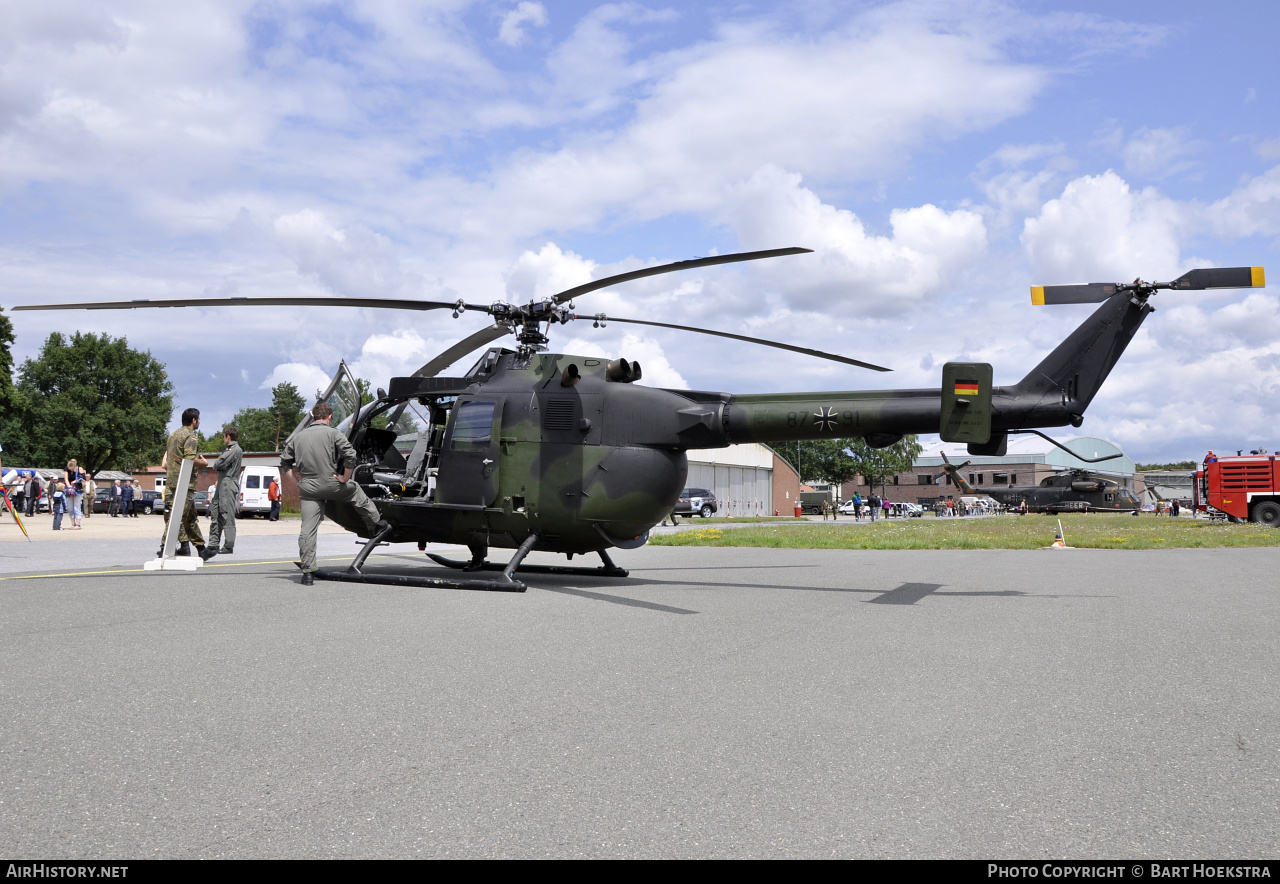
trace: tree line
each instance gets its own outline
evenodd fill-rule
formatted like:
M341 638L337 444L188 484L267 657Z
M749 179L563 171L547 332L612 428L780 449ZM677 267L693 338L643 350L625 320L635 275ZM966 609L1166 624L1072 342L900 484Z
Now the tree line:
M781 443L775 445L775 450L795 468L802 481L819 480L840 486L861 475L870 487L882 484L895 474L911 472L922 448L916 435L907 435L889 447L877 449L871 447L863 437L852 437Z
M147 352L130 349L126 339L91 333L51 333L36 358L26 359L18 369L15 382L11 349L14 339L11 321L0 308L0 442L4 447L4 459L10 464L57 467L74 457L90 474L106 469L133 471L161 462L174 402L174 390L164 365ZM277 451L303 417L306 402L294 384L284 383L272 387L269 407L240 409L230 422L239 428L241 447L247 451ZM201 451L222 449L221 427L206 426L201 434Z

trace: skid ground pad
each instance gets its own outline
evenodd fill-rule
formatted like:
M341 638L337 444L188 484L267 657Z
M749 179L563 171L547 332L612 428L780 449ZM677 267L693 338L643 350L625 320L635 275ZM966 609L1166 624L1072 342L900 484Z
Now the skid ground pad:
M323 568L312 572L315 579L320 580L401 586L444 588L523 593L528 588L524 582L512 579L494 578L490 579L443 576L438 577L420 574L362 570L358 571L347 568Z

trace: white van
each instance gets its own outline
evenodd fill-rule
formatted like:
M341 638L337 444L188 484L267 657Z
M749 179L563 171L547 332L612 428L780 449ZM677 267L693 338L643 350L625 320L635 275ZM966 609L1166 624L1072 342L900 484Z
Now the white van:
M268 490L272 479L281 484L279 467L245 466L240 476L240 487L238 515L244 517L257 514L269 515L271 506L268 496Z

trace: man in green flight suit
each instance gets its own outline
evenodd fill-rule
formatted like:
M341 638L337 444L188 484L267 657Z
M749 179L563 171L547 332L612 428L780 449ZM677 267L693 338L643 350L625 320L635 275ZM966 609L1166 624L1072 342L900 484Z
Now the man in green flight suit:
M233 554L236 535L236 509L243 452L238 443L238 427L228 426L223 429L223 438L226 449L215 461L213 466L217 474L216 485L211 489L209 510L210 520L209 541L202 556L206 561L218 554Z
M193 555L189 543L194 542L203 559L204 539L198 524L194 500L195 488L195 476L194 467L208 466L208 461L199 454L199 438L197 432L199 425L199 410L194 408L187 408L182 415L182 426L169 436L166 452L162 463L167 475L163 498L165 505L165 532L162 536L161 557L163 553L163 539L167 534L169 521L173 513L173 498L183 460L193 460L193 470L179 514L180 524L179 538L180 548L176 554L180 556Z
M314 583L313 573L316 569L316 548L318 529L325 501L345 502L360 514L371 535L389 527L388 523L381 520L380 513L357 483L349 481L356 463L356 452L344 435L332 427L332 408L323 400L312 408L313 423L285 444L280 463L282 473L292 470L300 476L298 483L302 515L302 525L299 540L301 583L308 586ZM339 460L344 468L339 472Z

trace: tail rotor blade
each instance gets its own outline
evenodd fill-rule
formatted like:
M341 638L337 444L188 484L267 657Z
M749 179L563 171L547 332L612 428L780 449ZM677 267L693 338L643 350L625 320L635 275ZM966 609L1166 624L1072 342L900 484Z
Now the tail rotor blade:
M1265 273L1263 267L1237 267L1235 268L1215 268L1191 270L1173 282L1170 288L1180 290L1205 290L1209 289L1265 287Z
M1031 286L1031 302L1036 305L1046 305L1096 303L1105 301L1118 292L1118 285L1113 283L1094 283L1088 284L1045 286Z
M1265 287L1265 271L1263 267L1235 267L1231 268L1207 268L1191 270L1172 282L1144 282L1140 279L1128 284L1106 283L1048 286L1032 286L1031 291L1032 303L1036 305L1095 303L1104 301L1121 291L1128 291L1144 298L1158 290L1200 290Z

